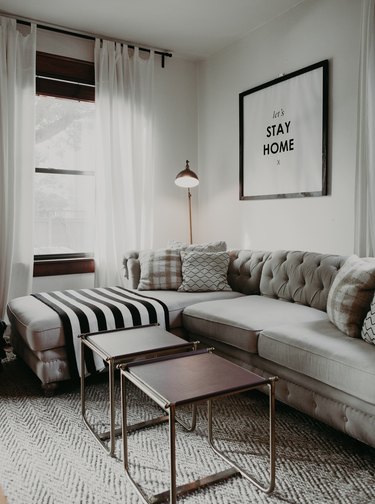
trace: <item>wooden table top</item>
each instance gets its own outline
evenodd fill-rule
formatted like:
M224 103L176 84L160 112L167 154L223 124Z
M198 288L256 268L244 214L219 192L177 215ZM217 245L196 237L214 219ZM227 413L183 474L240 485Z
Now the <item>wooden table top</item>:
M166 405L179 405L238 392L269 383L270 379L263 378L219 356L207 351L189 352L183 355L157 359L139 363L135 362L126 366L125 371L130 378L134 377L157 395L159 399L164 400Z
M158 326L140 326L128 329L109 331L105 331L84 335L84 339L89 342L109 358L124 356L140 355L144 353L149 353L153 351L159 351L171 349L175 347L192 344Z

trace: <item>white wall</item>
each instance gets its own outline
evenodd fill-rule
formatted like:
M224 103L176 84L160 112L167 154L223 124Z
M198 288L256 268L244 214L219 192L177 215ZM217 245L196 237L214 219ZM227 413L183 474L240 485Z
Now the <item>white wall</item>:
M188 240L188 228L186 194L174 184L175 175L184 168L186 159L190 159L192 170L197 164L197 155L196 64L176 57L166 58L164 70L159 64L160 60L157 56L154 97L155 109L155 138L154 143L156 179L155 184L156 193L154 217L156 230L154 247L165 247L170 239ZM38 30L37 50L92 61L94 43L80 38L57 34L43 30ZM33 291L93 287L93 274L34 278Z
M280 248L310 250L348 254L353 251L355 161L357 96L357 79L359 55L361 0L307 0L295 8L249 34L245 39L197 65L175 57L166 59L166 69L157 68L155 94L155 142L156 196L154 217L156 226L155 247L164 247L170 239L188 240L187 194L174 184L175 174L184 168L185 160L189 159L192 169L199 174L200 186L192 190L193 202L194 241L225 239L230 248L276 249ZM275 78L281 73L288 73L324 59L330 59L330 115L329 156L331 191L329 196L316 198L251 201L239 201L238 93ZM93 58L93 42L40 31L37 49L89 60ZM68 275L34 280L34 291L92 286L92 275Z
M159 68L156 78L155 97L156 108L154 122L155 139L154 144L156 177L155 182L156 195L154 216L156 233L154 237L154 247L166 247L169 240L188 241L188 218L187 191L176 186L174 182L177 173L185 168L185 161L189 159L191 169L198 174L197 163L197 99L196 64L179 58L166 59L166 69ZM192 188L194 208L197 201L197 191Z
M200 64L198 76L198 132L199 136L198 155L201 184L199 188L199 241L221 238L232 248L277 249L282 248L349 254L353 252L354 232L354 196L356 141L357 83L360 37L361 0L307 0L285 14L252 32L244 39ZM329 196L319 197L249 201L239 201L239 93L277 77L282 73L289 73L324 59L329 59L330 71L330 94L329 167L331 192Z

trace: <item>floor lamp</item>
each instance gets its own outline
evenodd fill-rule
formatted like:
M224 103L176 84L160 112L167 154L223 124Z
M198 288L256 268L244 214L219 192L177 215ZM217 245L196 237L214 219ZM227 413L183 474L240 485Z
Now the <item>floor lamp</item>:
M189 161L187 159L185 169L178 173L175 179L175 184L180 187L187 188L188 192L188 199L189 221L189 228L190 244L194 243L193 242L192 231L192 216L191 199L191 195L190 188L197 186L199 182L198 176L190 169L189 165Z

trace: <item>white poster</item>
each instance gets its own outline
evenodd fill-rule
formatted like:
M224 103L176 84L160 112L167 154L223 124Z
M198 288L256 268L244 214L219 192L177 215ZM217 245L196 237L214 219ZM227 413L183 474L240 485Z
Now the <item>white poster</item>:
M240 199L256 199L319 196L327 194L327 125L328 61L324 61L284 76L240 94Z

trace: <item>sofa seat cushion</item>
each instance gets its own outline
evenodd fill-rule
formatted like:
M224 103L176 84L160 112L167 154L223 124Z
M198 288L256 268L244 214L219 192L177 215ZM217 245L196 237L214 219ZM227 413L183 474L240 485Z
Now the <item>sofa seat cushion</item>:
M30 349L36 352L42 352L47 350L65 346L65 338L60 319L56 312L42 302L32 296L25 296L16 298L9 302L7 309L9 319L13 328L22 338ZM142 296L156 298L167 305L169 311L170 329L181 327L182 323L182 312L184 308L190 304L215 299L227 299L243 295L235 291L223 292L208 292L194 293L170 291L159 291L142 291ZM139 293L136 289L135 292Z
M65 338L60 319L57 313L48 306L32 296L24 296L13 299L9 302L7 308L7 313L12 327L25 342L30 349L34 351L42 351L54 348L65 346Z
M327 319L327 314L319 310L306 306L257 295L252 295L232 299L213 301L188 306L183 313L183 325L189 332L222 342L250 353L257 353L257 345L258 335L264 328L287 324L292 321L296 323L301 322Z
M238 292L232 291L221 291L199 292L183 292L169 291L142 291L142 295L151 297L157 299L162 302L168 307L169 313L170 330L182 326L182 313L185 308L193 304L204 302L220 300L228 301L234 298L243 297L244 295Z
M371 404L375 404L375 389L373 385L375 378L375 347L369 345L361 339L355 339L345 335L328 320L317 320L302 324L290 324L266 329L259 334L258 353L263 358L310 377L342 391L353 395Z

